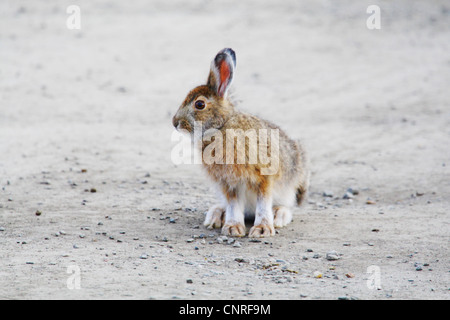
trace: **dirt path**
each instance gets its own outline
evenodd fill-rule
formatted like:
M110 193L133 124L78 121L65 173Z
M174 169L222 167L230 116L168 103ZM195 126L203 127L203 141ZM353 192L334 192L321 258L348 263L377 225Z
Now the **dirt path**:
M155 299L449 299L450 109L449 6L442 0L430 4L419 1L380 1L382 30L367 30L367 3L325 1L320 3L272 2L218 4L213 1L195 1L188 4L136 1L135 8L119 1L98 2L80 1L82 30L67 30L66 25L68 1L50 4L45 1L14 1L0 5L0 299L109 299L114 298ZM238 65L234 86L242 109L277 123L294 138L302 138L310 153L313 171L309 202L295 210L294 222L271 238L255 242L249 239L226 239L202 226L204 212L215 200L199 165L174 165L171 161L171 117L189 89L205 80L213 54L227 45L236 49ZM348 187L359 191L349 199L343 199Z

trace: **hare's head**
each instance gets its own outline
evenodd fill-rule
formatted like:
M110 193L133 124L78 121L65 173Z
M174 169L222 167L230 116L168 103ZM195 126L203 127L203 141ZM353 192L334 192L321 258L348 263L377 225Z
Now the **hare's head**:
M201 122L203 131L210 129L220 129L234 111L234 107L227 98L227 94L233 79L234 72L236 67L236 60L234 51L229 48L225 48L218 53L211 64L211 68L206 85L199 86L190 91L173 118L173 125L178 130L184 129L193 134L194 122Z

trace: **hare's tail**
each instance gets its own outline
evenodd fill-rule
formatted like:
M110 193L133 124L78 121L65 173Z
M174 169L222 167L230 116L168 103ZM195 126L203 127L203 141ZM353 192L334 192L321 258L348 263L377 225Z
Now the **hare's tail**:
M306 190L301 186L296 189L296 202L299 207L302 204L306 197L307 190Z
M298 141L300 148L300 167L299 165L300 172L299 183L296 189L296 202L299 207L304 201L306 199L309 187L310 175L309 164L309 160L304 148L303 149L302 142Z

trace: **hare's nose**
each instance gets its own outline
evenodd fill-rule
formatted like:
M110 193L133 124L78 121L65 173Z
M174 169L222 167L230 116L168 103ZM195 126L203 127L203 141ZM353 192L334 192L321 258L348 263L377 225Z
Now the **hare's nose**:
M176 129L177 128L179 123L179 120L175 115L172 120L173 125Z

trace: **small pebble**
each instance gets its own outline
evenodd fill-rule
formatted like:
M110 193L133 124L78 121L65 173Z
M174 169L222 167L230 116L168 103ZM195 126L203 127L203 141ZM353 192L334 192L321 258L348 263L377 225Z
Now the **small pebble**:
M352 193L347 192L343 195L343 199L353 199L353 197L354 197Z
M322 195L325 197L333 197L333 193L334 192L330 191L326 190L328 191L323 191Z
M339 258L339 257L336 251L331 251L326 254L326 259L329 261L338 260Z
M346 192L351 194L354 195L358 195L359 193L359 189L356 187L351 187L349 188L348 188Z
M313 274L314 278L322 278L323 276L324 275L320 272L319 271L315 271Z
M356 276L352 273L347 273L344 275L348 278L353 278Z
M35 213L36 216L39 216L43 213L41 211L37 210Z
M140 257L140 259L148 259L148 255L146 254L142 254Z

